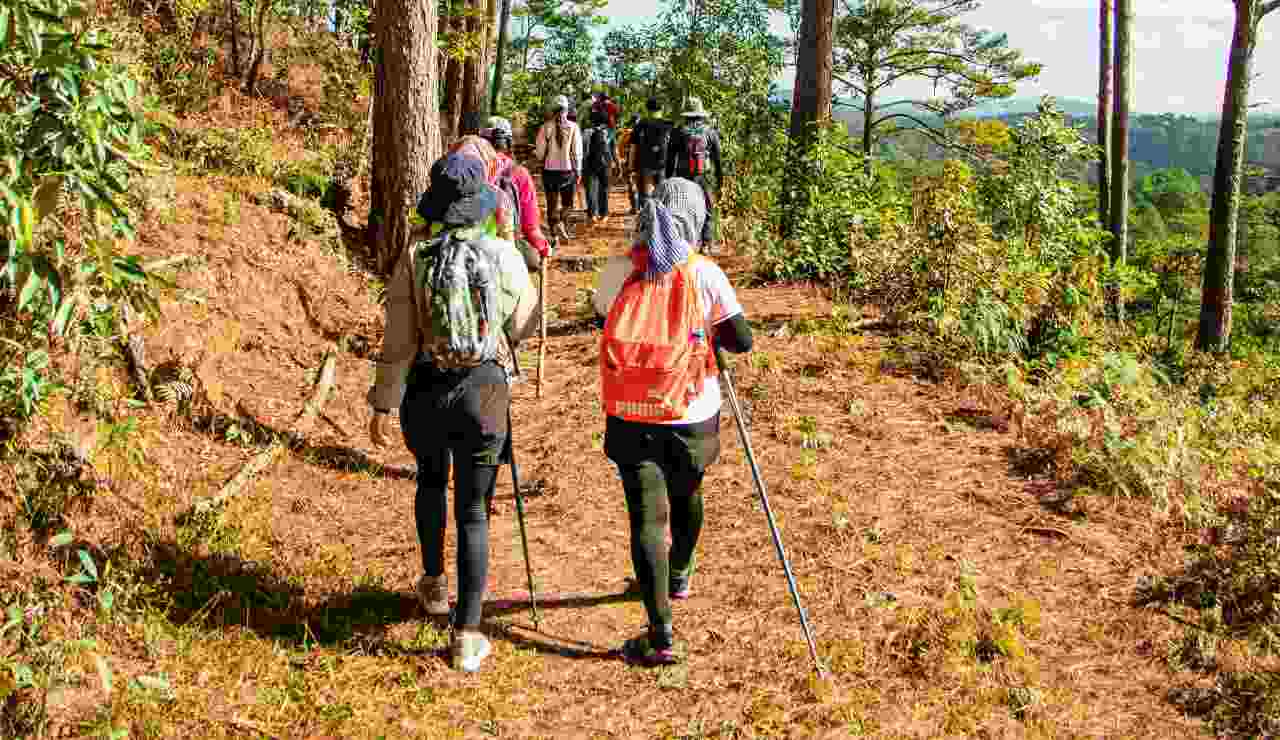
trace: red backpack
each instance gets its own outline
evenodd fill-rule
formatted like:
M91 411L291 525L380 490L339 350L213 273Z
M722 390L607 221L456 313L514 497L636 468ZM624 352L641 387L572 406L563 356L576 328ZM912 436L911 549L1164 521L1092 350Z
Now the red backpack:
M691 254L689 261L655 280L646 280L638 270L627 279L609 311L601 342L600 362L603 406L606 414L630 421L649 423L676 421L683 417L690 402L702 392L707 378L714 376L716 369L703 299L696 285L693 267L701 257Z

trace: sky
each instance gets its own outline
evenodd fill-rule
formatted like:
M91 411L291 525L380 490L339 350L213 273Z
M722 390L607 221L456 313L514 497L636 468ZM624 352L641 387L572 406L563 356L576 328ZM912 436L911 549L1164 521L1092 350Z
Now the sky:
M1140 112L1218 113L1221 108L1234 16L1232 0L1139 0L1135 1L1133 109ZM1018 97L1048 94L1066 98L1096 99L1098 83L1098 0L983 0L981 8L962 17L970 25L1008 33L1010 45L1022 51L1026 59L1041 62L1045 67L1037 81L1019 85ZM1280 111L1280 10L1263 19L1254 59L1255 80L1250 100L1262 104L1258 110ZM645 23L656 11L659 0L612 0L604 12L612 26ZM907 83L894 96L928 94L932 87ZM790 69L779 80L787 87L795 75ZM781 33L788 26L780 19L773 29Z

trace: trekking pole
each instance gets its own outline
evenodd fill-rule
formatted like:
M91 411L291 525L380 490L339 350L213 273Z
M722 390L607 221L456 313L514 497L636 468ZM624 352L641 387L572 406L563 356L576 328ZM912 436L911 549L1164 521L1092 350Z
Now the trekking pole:
M551 252L540 260L539 308L540 314L540 337L538 361L538 369L536 389L536 398L541 399L543 396L547 335L546 306L546 285L548 270L548 262Z
M517 512L517 518L523 556L525 561L529 592L531 612L535 630L539 629L540 619L537 607L535 589L528 548L524 504L518 477L518 468L514 453L514 445L512 439L512 428L510 410L508 408L508 427L507 448Z
M725 360L722 349L717 346L715 350L717 363L722 383L726 389L738 431L763 508L766 515L777 554L783 566L790 591L798 613L801 625L815 669L820 679L826 679L825 670L820 661L811 628L805 611L801 604L797 587L769 502L764 483L757 465L746 428L742 419L741 408Z

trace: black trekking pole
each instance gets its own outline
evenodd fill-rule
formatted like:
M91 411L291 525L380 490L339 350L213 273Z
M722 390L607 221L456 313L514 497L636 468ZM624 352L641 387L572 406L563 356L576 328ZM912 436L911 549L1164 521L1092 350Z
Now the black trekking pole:
M756 462L746 428L742 418L741 408L725 360L722 349L716 346L716 360L722 384L726 389L738 431L763 508L766 515L777 554L782 564L814 665L820 679L826 679L825 670L820 661L811 628L805 611L801 604L797 587L769 502L764 483Z
M527 541L524 504L518 477L518 468L514 453L512 416L509 401L508 406L508 429L505 453L510 466L517 513L517 518L528 583L531 612L535 630L540 629L540 620L536 603L536 595ZM518 355L515 344L507 336L507 341L516 374L520 375Z

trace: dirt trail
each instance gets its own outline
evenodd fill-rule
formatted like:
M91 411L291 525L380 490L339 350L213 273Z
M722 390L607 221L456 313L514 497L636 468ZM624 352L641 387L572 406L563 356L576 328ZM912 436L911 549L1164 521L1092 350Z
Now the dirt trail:
M877 335L788 334L786 322L829 316L831 304L806 287L741 287L738 294L758 332L755 359L736 362L735 383L750 407L753 442L821 650L834 673L834 689L811 685L807 653L732 421L723 416L721 461L706 476L706 523L692 600L675 605L676 627L692 651L687 667L654 672L628 667L610 651L644 627L642 604L624 594L631 571L623 496L615 471L600 449L604 423L597 396L597 329L567 320L587 317L592 272L550 272L548 299L551 321L569 327L549 341L545 398L535 399L533 381L514 388L515 447L527 498L530 549L543 613L538 632L520 602L526 585L507 470L500 477L497 517L492 521L489 623L496 652L483 673L469 678L450 672L410 593L419 571L412 511L414 483L379 466L413 467L403 447L375 450L367 440L364 396L373 368L368 356L342 355L337 393L309 447L282 460L226 515L240 527L239 562L252 562L263 603L238 611L218 602L202 616L214 643L262 639L262 653L230 667L152 655L193 705L192 726L241 732L218 718L238 717L286 737L329 730L340 736L476 735L571 737L734 736L933 736L1175 737L1199 732L1161 699L1170 675L1151 654L1169 624L1125 605L1136 573L1168 561L1172 553L1147 549L1156 524L1112 501L1089 512L1086 524L1051 514L1037 503L1041 485L1012 471L1013 432L954 389L884 370L888 342ZM377 339L381 319L371 295L322 273L324 257L292 257L268 244L243 259L260 260L260 299L296 319L279 325L210 290L202 337L222 336L234 315L244 335L232 342L247 360L210 352L205 361L225 395L266 426L286 423L327 337L338 331ZM266 710L253 697L197 688L228 668L243 688L263 682L277 660L303 661L323 695L354 708L346 722ZM990 662L957 663L944 641L965 626L948 622L947 607L970 577L979 609L1021 608L1025 622L1016 649ZM251 453L194 432L172 433L157 466L172 488L174 511L221 482ZM624 191L615 186L610 222L593 228L580 223L559 257L619 253L631 226ZM193 551L175 556L173 590L189 575L226 565L227 558ZM159 347L178 347L195 327L178 321L149 340ZM210 279L226 281L235 275L231 254L211 257ZM1028 689L1035 705L1019 718L1007 697ZM746 281L742 258L720 259L739 286ZM532 380L537 339L525 344L523 364ZM293 658L274 658L274 641L293 646ZM802 435L821 436L820 450L802 450ZM281 228L265 216L259 234ZM430 702L407 687L430 687ZM312 310L296 313L306 293Z

